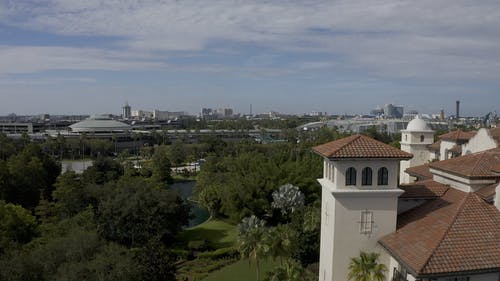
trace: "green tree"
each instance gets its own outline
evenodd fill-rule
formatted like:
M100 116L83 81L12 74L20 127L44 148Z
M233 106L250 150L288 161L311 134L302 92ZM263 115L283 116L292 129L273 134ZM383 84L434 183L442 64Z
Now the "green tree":
M16 152L16 147L12 139L8 138L5 134L0 132L0 160L6 160Z
M388 268L383 264L378 263L379 253L368 253L361 251L359 257L351 258L349 266L348 279L355 281L381 281L385 280L385 274Z
M0 255L8 248L14 246L14 244L23 244L29 242L37 233L37 225L35 217L32 216L29 211L18 205L14 205L1 200L0 201Z
M139 263L139 267L142 279L146 281L176 281L175 272L176 272L174 256L170 253L165 245L156 237L148 241L146 245L140 249L134 259Z
M238 238L239 250L242 258L248 258L250 262L255 260L256 266L257 281L260 281L260 259L264 257L268 254L269 250L269 246L265 241L266 232L266 228L264 226L264 221L259 219L254 216L250 216L252 217L244 218L238 226Z
M187 224L189 216L190 208L176 193L170 190L150 187L147 182L139 178L135 178L115 183L111 183L104 187L105 193L99 201L96 217L98 228L103 237L109 240L115 241L127 246L139 246L143 245L152 238L157 236L161 237L162 241L172 241L172 238L181 230L182 226Z
M311 273L302 267L301 264L293 260L288 260L282 265L277 267L266 275L265 281L310 281L315 280Z
M58 177L54 187L56 187L53 193L53 197L56 202L56 208L59 214L63 217L70 217L84 210L91 202L91 196L86 188L82 180L81 176L72 171L68 171Z
M272 205L273 208L280 209L281 213L284 215L291 213L303 207L304 205L304 196L298 187L291 184L287 184L280 186L278 190L272 193L273 200Z
M171 162L169 158L168 153L163 147L156 149L152 158L152 176L154 181L161 184L172 183L173 180L171 174L171 167L170 162Z
M103 184L111 181L116 181L124 174L123 167L119 162L108 157L99 157L94 160L93 165L85 170L82 175L85 183Z
M220 185L212 185L204 188L199 192L197 198L198 198L198 202L197 203L201 206L207 209L212 217L215 217L219 215L219 211L221 207L221 199L220 201L221 194L220 196L221 189Z
M182 164L185 160L187 157L187 151L186 147L182 141L178 140L176 140L176 141L171 144L173 145L170 145L170 159L172 162L172 164L177 166Z
M93 213L86 211L70 219L66 219L54 225L45 225L43 236L35 239L22 249L10 252L6 255L0 257L0 280L15 281L46 281L53 280L57 281L70 280L109 281L122 280L126 281L145 280L142 276L139 264L135 259L135 252L115 243L108 242L100 238L95 228L91 222Z
M40 146L31 142L19 153L8 159L8 167L11 178L12 189L11 191L12 201L6 198L6 201L17 203L29 208L37 206L40 195L44 198L50 200L53 189L53 185L61 170L61 166L58 162L54 161L52 157L43 152Z
M297 246L298 238L297 232L288 225L284 224L281 224L275 227L269 228L265 235L265 241L268 245L268 255L274 258L280 258L280 264L283 265L283 259L287 260L291 257Z

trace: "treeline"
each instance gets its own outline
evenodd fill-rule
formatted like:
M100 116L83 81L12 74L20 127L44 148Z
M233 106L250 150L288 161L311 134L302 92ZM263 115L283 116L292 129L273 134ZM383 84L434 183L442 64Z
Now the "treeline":
M152 159L138 169L128 162L121 163L110 158L99 157L94 161L94 165L81 174L70 172L59 175L60 165L37 144L28 143L4 153L0 165L0 280L156 280L175 280L175 264L177 257L171 249L177 234L189 219L190 206L166 185L170 179L170 161L165 152L154 153ZM1 148L12 146L11 140L5 140L0 143Z

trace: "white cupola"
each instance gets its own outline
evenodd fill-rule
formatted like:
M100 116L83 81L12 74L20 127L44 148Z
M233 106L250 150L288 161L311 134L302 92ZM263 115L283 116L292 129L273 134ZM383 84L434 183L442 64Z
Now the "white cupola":
M426 122L417 115L417 117L408 123L406 130L401 130L401 150L412 154L415 156L408 160L402 160L400 164L400 183L409 183L415 181L405 171L407 168L421 165L428 163L430 160L430 153L428 146L434 143L434 131L430 128Z

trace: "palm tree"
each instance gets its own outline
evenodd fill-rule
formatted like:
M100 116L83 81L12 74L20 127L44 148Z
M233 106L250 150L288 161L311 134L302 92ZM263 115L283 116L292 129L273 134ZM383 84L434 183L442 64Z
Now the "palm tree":
M268 255L274 258L280 257L280 265L283 265L283 258L287 259L291 257L293 251L297 245L297 234L292 228L287 225L281 224L273 228L269 229L265 236L265 242L268 246L269 250Z
M349 267L348 279L355 281L381 281L385 280L385 272L387 271L387 267L383 264L379 264L378 261L379 253L368 253L361 251L359 257L351 258L351 261Z
M268 281L302 281L307 280L304 268L297 262L293 260L288 260L285 264L275 268L273 271L268 273L265 280Z
M239 245L239 250L242 258L248 258L250 263L253 259L256 263L257 281L260 281L260 259L266 256L269 251L268 243L265 243L266 229L264 226L264 221L259 219L252 215L251 217L243 219L242 223L238 226L239 228L239 235L238 239Z

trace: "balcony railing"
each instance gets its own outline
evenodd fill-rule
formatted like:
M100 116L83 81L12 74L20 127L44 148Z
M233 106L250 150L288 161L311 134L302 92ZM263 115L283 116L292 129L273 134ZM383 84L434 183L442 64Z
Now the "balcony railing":
M401 272L396 269L398 268L394 268L393 272L393 276L392 281L408 281L406 277L406 274L402 274Z

